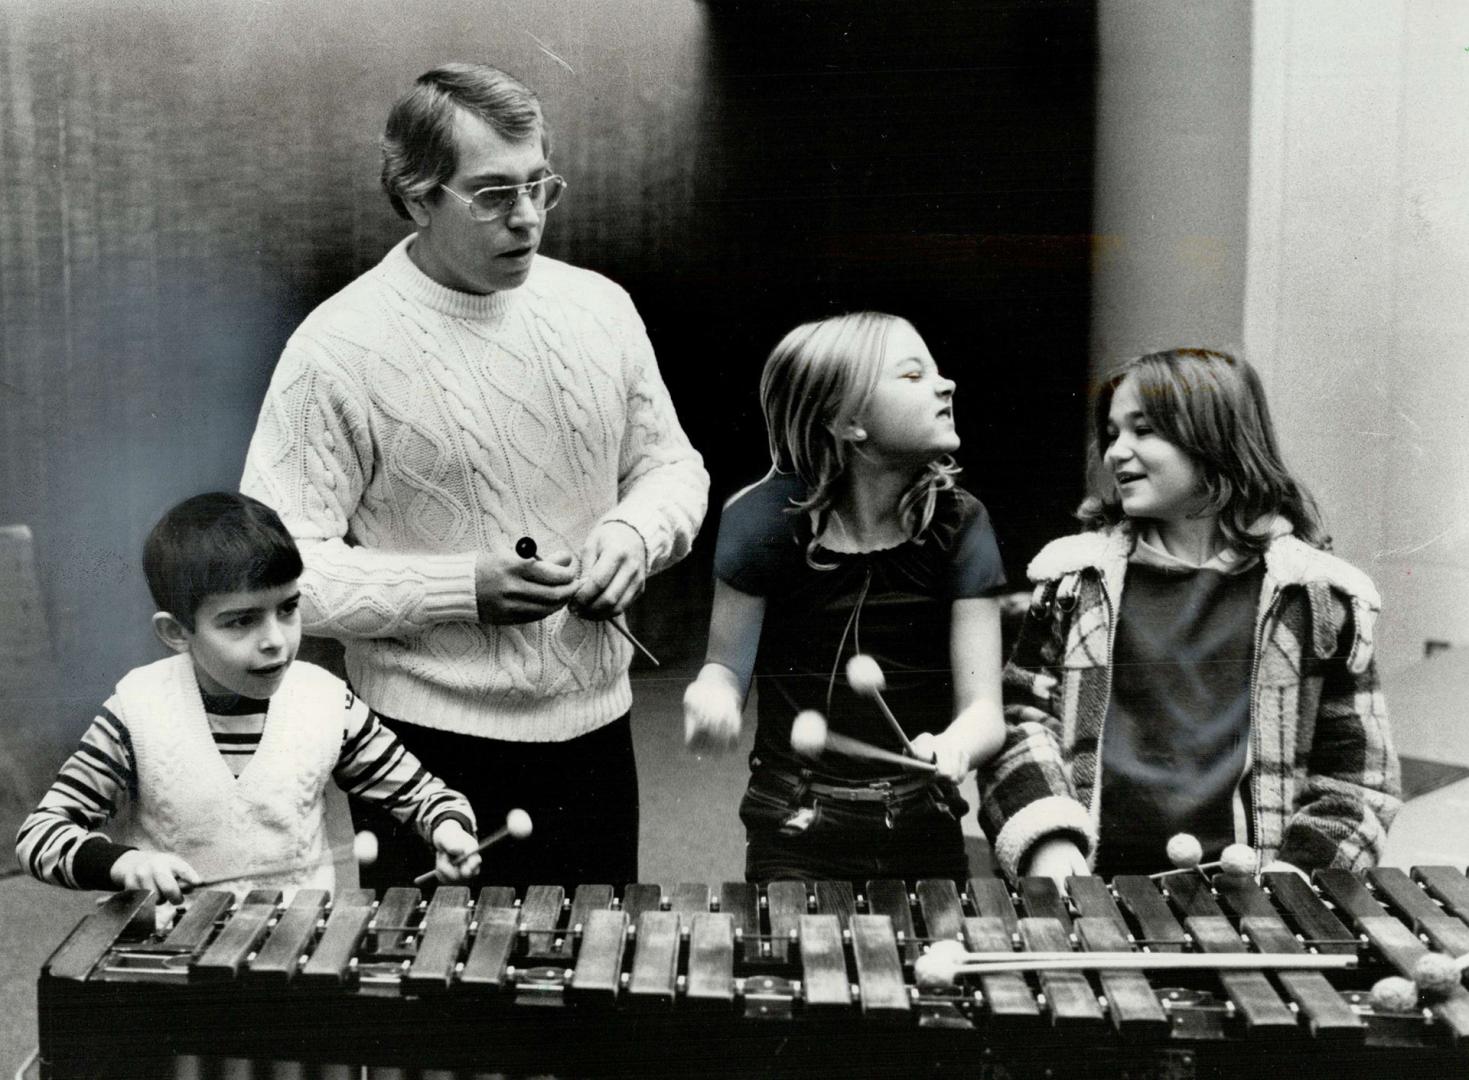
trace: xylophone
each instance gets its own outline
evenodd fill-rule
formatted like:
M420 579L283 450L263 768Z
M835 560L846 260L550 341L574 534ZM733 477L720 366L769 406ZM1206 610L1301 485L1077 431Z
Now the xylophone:
M1406 974L1429 948L1454 956L1469 953L1469 880L1455 868L1317 873L1313 885L1292 874L1093 878L1071 878L1064 897L1050 879L944 881L897 882L680 885L667 894L656 885L553 887L416 890L301 892L285 907L274 893L203 892L158 926L151 893L119 892L81 922L46 962L39 979L40 1058L43 1077L300 1076L418 1075L697 1076L1250 1076L1294 1067L1303 1076L1451 1076L1469 1069L1469 994L1460 983L1423 1008L1391 1013L1372 1005L1368 990L1383 975ZM914 962L937 941L959 941L972 950L1347 954L1357 965L1346 971L987 971L948 987L916 982Z

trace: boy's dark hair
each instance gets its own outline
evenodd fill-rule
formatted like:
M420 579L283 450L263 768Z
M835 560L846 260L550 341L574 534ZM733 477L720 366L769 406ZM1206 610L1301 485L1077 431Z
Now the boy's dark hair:
M213 492L190 497L170 509L150 531L143 548L143 570L157 610L168 612L192 632L198 609L210 596L279 586L297 579L302 571L302 561L295 542L273 509L246 495L229 492Z

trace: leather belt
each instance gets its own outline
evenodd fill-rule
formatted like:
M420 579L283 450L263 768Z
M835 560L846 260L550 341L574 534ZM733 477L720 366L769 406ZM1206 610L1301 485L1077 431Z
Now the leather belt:
M892 780L879 780L858 784L833 784L811 778L802 777L764 765L760 770L761 777L777 781L792 790L802 789L816 797L851 802L891 803L929 788L935 781L929 776L903 777Z

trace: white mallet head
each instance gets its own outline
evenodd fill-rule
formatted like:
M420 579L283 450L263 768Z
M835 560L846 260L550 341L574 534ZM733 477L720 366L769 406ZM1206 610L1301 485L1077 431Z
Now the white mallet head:
M867 696L875 696L886 688L885 676L880 666L874 658L869 655L859 653L853 655L848 662L845 670L847 681L854 692Z
M1246 844L1234 843L1224 847L1220 857L1220 870L1226 874L1254 875L1257 865L1257 856L1255 850Z
M821 713L809 709L799 712L793 721L790 736L790 743L794 752L805 757L817 757L823 752L827 739L828 725Z
M921 989L936 989L953 987L957 973L957 965L942 955L937 955L931 950L916 958L913 968L916 984Z
M969 955L964 945L956 939L948 938L933 941L927 948L925 955L937 956L948 963L958 964L965 960Z
M1180 869L1192 869L1201 863L1203 856L1202 844L1194 835L1180 832L1171 837L1166 846L1166 854L1171 864Z
M353 842L353 851L354 857L359 866L371 866L377 860L379 853L379 840L375 833L367 830L363 830L355 834Z
M1388 1012L1409 1012L1418 1008L1419 1002L1418 986L1412 980L1398 976L1390 976L1379 980L1372 988L1370 997L1373 1007L1379 1011Z
M509 835L517 839L523 839L531 834L533 826L530 815L522 809L517 808L508 812L505 821L505 827Z
M1447 996L1460 982L1463 973L1454 959L1444 954L1435 952L1426 952L1413 965L1412 980L1425 997L1437 999Z

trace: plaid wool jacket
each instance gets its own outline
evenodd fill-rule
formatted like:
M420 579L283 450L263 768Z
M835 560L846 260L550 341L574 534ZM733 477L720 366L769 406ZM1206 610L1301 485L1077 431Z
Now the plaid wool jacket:
M1370 578L1342 560L1284 534L1269 543L1256 619L1250 701L1250 750L1244 782L1250 784L1251 835L1235 838L1256 848L1261 867L1280 861L1307 871L1320 867L1365 868L1377 863L1389 825L1401 804L1399 771L1374 664L1373 633L1381 602ZM1126 526L1062 538L1045 547L1027 570L1035 585L1026 619L1003 677L1007 736L1000 753L979 772L979 819L1004 870L1013 877L1036 842L1067 834L1095 863L1102 793L1098 765L1111 688L1110 658L1133 535Z

